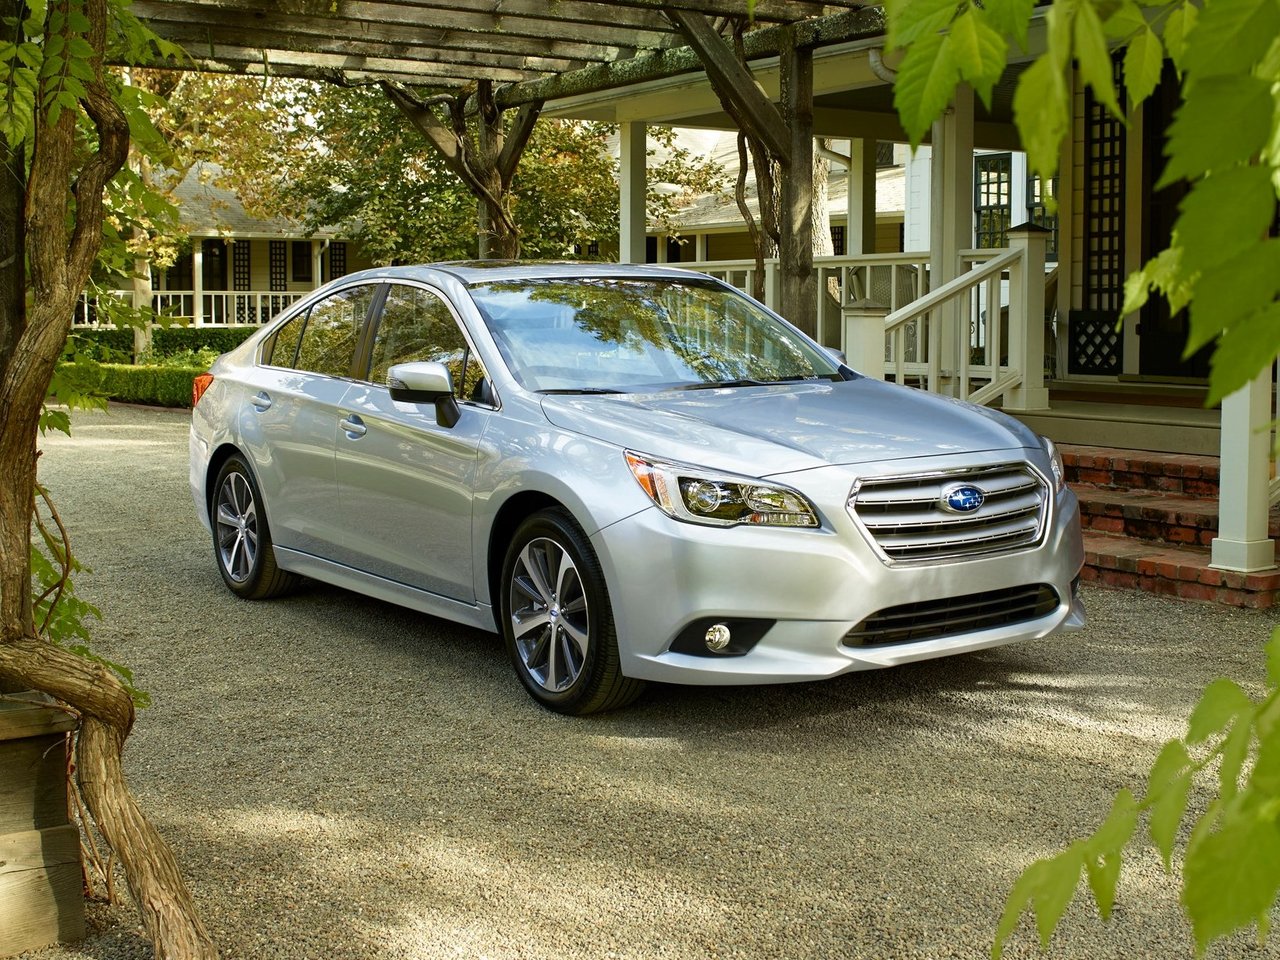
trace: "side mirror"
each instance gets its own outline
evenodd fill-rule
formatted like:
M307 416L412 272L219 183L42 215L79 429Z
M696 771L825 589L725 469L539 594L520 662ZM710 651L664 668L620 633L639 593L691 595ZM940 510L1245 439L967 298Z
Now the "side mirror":
M841 365L847 365L847 356L844 351L834 348L826 348L828 353Z
M438 362L419 361L394 365L388 370L387 383L392 400L416 404L431 403L435 405L437 423L442 427L451 428L457 423L460 413L454 394L451 376L446 366Z

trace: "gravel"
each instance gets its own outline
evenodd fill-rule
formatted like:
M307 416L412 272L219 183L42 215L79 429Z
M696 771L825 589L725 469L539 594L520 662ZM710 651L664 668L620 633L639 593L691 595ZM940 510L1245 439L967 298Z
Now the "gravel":
M1278 613L1231 610L1136 593L1086 590L1091 625L1081 634L812 684L733 688L655 687L622 713L572 720L540 710L521 690L497 638L316 583L283 600L253 604L233 598L216 575L208 536L195 519L186 480L186 413L114 405L109 412L76 415L73 438L46 437L41 470L87 567L76 585L104 614L94 633L100 653L131 665L155 704L142 712L126 753L127 774L142 803L175 848L202 914L226 958L546 958L977 958L983 955L1018 870L1097 826L1121 786L1139 787L1163 740L1178 734L1204 683L1224 673L1260 692L1264 676L1260 647ZM1146 843L1131 848L1113 922L1103 925L1084 895L1070 907L1048 955L1078 958L1193 957L1174 882ZM107 960L152 956L129 903L91 907L88 940L32 954L42 960ZM1280 956L1249 933L1213 948L1210 957ZM1036 957L1035 931L1024 921L1005 956Z

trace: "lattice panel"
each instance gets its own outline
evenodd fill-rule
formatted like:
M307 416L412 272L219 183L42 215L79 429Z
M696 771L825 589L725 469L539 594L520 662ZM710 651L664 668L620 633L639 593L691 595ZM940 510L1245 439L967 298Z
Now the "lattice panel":
M270 240L269 245L269 275L270 291L283 291L287 289L287 248L284 240Z
M251 289L251 268L250 241L242 240L231 244L232 256L232 270L233 290L238 291L247 291ZM256 322L256 318L252 314L252 306L248 297L234 297L236 323L247 323Z
M343 276L347 273L347 246L345 242L332 242L329 246L329 279L334 279Z
M1118 312L1123 304L1123 285L1125 277L1125 206L1124 202L1126 139L1124 124L1110 113L1088 88L1085 105L1085 152L1088 171L1086 178L1084 253L1084 309L1089 310ZM1121 80L1119 61L1113 63L1118 96L1123 104L1125 95Z
M1073 311L1069 313L1068 326L1069 351L1068 360L1068 370L1069 374L1116 376L1123 372L1123 335L1117 328L1118 313L1106 311Z

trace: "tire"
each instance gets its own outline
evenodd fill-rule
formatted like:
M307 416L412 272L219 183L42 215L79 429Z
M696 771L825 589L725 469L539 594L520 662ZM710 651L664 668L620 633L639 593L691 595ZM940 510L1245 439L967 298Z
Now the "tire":
M643 691L645 683L621 675L616 633L605 580L595 553L585 535L565 510L549 509L530 516L519 527L506 552L501 581L501 619L506 646L517 675L531 696L548 709L564 714L581 715L619 708L633 701Z
M296 586L299 577L277 567L261 495L251 472L239 456L232 456L223 465L218 474L210 501L215 561L227 588L244 599L261 600L281 595Z

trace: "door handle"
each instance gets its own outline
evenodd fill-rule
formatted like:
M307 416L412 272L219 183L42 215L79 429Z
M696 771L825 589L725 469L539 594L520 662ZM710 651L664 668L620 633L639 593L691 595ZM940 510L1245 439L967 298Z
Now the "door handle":
M349 439L353 440L358 439L366 434L367 428L361 418L356 414L353 414L340 420L340 425L347 435Z
M265 391L261 391L253 397L250 402L259 413L264 412L272 406L272 400Z

